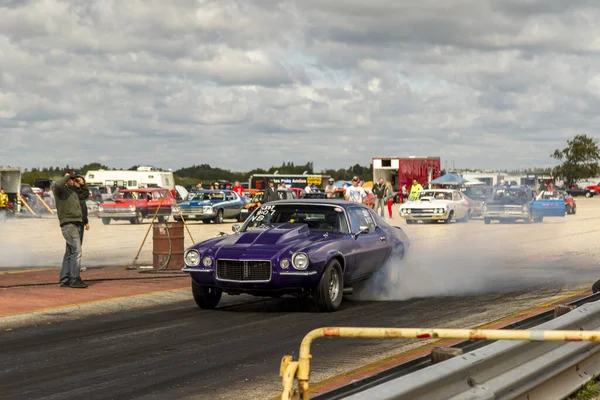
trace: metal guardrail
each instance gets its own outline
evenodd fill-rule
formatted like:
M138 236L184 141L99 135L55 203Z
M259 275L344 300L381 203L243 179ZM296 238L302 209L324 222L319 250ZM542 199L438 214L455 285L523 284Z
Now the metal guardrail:
M415 372L428 367L434 364L434 354L432 353L419 357L365 377L354 380L349 383L332 389L326 392L318 394L312 398L315 400L339 400L344 399L352 394L364 391L368 388L376 386L386 382ZM572 301L566 304L556 304L553 310L544 311L529 317L518 320L499 329L531 329L541 324L552 320L572 309L594 301L600 300L600 293L596 293ZM489 345L493 341L472 341L466 340L444 348L451 351L453 350L462 354L476 350Z
M561 399L570 394L596 374L600 373L600 345L593 342L600 342L600 300L584 305L562 316L538 326L533 330L456 330L420 329L352 328L323 328L312 331L303 340L298 361L293 361L289 355L283 358L281 372L284 388L282 399L291 399L294 380L298 379L301 398L308 399L310 367L310 344L315 338L329 336L398 338L402 337L423 338L462 338L472 340L500 340L495 343L415 372L363 390L353 390L354 394L343 398L364 400L405 399L417 400L424 399L503 399L507 398L548 399Z

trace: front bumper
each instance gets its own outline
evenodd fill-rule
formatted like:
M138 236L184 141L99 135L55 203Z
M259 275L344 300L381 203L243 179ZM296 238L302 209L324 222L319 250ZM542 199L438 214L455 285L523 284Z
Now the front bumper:
M530 217L529 212L517 211L483 211L483 218L498 219L527 219Z
M135 211L128 212L108 213L104 211L98 211L97 213L99 218L111 218L115 219L126 218L133 218L137 215Z
M314 288L318 284L320 277L317 270L300 271L296 270L283 271L273 268L269 282L247 282L241 281L221 280L216 277L216 273L214 269L210 269L185 266L181 271L189 273L192 278L198 285L215 286L226 291L249 293L265 291L285 291L296 292Z
M443 213L421 213L423 212L415 213L405 213L401 212L400 215L403 218L407 220L446 220L450 214L447 211Z

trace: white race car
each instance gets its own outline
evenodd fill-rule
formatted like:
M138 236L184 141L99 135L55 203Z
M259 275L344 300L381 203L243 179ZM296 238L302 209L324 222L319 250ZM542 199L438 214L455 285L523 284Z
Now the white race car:
M414 201L409 201L400 205L400 216L405 219L408 224L420 221L442 221L445 223L449 223L454 219L461 222L468 222L471 216L472 211L466 198L458 190L446 189L427 189L420 192L418 200Z

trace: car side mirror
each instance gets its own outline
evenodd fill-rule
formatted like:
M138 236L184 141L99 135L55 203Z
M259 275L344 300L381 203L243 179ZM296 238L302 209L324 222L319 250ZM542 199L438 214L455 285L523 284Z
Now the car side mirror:
M356 232L353 236L355 240L362 234L369 233L369 227L367 226L360 226L358 232Z
M239 231L241 227L239 224L233 224L232 227L232 231L235 232L239 232Z

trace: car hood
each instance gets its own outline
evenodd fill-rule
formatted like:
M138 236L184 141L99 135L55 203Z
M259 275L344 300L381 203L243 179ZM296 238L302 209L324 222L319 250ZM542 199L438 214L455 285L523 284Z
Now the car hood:
M451 203L451 201L447 200L436 200L432 198L426 197L416 201L410 201L402 204L399 208L405 208L418 207L420 208L425 207L442 208Z
M219 242L211 244L204 254L212 256L216 258L239 258L239 257L260 259L271 258L278 255L301 250L309 246L317 245L342 236L342 233L330 233L310 231L306 224L297 224L285 223L271 226L267 228L256 228L250 231L229 235L224 238Z
M184 201L180 203L179 202L179 207L198 207L209 206L213 206L217 204L222 203L222 201L215 201L205 200L207 201L199 200L193 200L191 201Z

